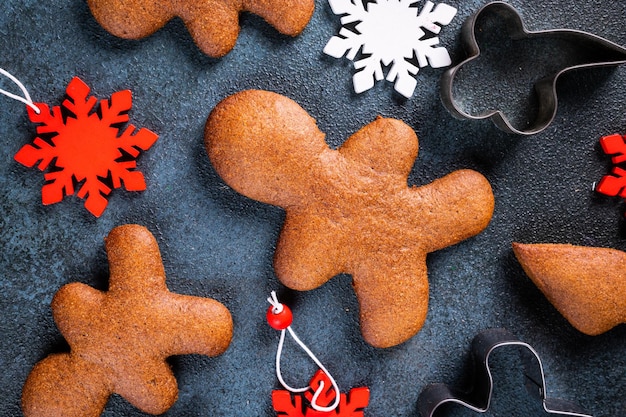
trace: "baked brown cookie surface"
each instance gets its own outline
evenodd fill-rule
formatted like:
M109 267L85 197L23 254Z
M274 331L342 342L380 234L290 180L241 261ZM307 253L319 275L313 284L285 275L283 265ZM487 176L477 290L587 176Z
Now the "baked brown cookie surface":
M232 336L232 319L226 307L212 299L176 294L169 291L165 282L165 274L156 240L146 228L136 225L125 225L114 228L105 240L110 267L109 291L102 292L80 283L71 283L62 287L53 298L52 307L55 322L70 346L70 352L50 355L35 365L28 377L22 392L22 408L25 416L49 416L80 417L99 416L104 409L110 395L116 392L141 411L160 415L173 405L178 395L177 382L166 360L169 356L194 353L214 356L226 351Z
M556 308L577 330L589 335L597 335L605 332L617 325L626 322L626 253L615 249L577 246L566 244L529 244L513 243L513 250L525 272Z
M360 308L361 330L366 341L375 347L387 347L399 344L416 334L424 324L428 306L427 254L478 234L489 224L494 207L494 200L490 184L481 174L470 170L456 171L430 184L418 187L408 187L407 180L418 151L417 137L411 128L401 121L380 117L355 133L337 151L329 148L314 119L294 101L278 94L265 91L249 90L230 96L217 105L208 118L205 133L205 145L213 165L226 183L245 196L284 208L287 216L275 251L274 266L278 278L288 287L302 291L314 289L340 273L351 273Z
M221 57L228 53L235 45L239 32L239 15L243 12L250 12L262 17L282 34L296 36L306 27L314 11L314 0L204 0L200 1L186 0L87 0L94 18L109 32L116 36L128 39L140 39L153 33L164 26L167 22L175 17L181 18L198 46L203 52L212 57Z

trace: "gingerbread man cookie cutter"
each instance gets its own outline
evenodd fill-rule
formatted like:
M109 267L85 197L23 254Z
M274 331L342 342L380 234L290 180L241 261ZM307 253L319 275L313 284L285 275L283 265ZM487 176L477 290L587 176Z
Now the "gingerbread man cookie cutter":
M477 334L472 343L472 352L474 367L474 373L473 390L466 392L441 383L428 385L420 394L418 398L418 409L422 417L434 417L436 411L443 405L447 403L455 403L477 412L483 413L489 410L494 386L489 361L491 354L498 349L510 347L520 347L520 353L524 369L524 374L526 381L526 388L530 395L537 397L542 403L543 409L550 414L574 417L594 417L584 412L576 403L559 399L548 398L543 365L539 355L532 346L521 341L505 329L490 329Z
M253 199L282 207L286 210L286 219L275 251L274 270L281 282L294 290L307 291L318 287L340 273L351 273L360 308L361 330L366 341L375 347L389 347L404 342L420 330L426 318L428 299L426 255L476 235L486 228L493 212L494 199L490 184L484 176L472 170L460 170L420 187L408 187L407 180L418 151L417 137L411 128L399 120L378 118L355 133L337 150L329 148L314 119L294 101L278 94L265 91L249 90L230 96L217 105L208 118L205 133L205 145L213 165L224 181L240 193Z
M538 133L547 128L556 116L558 103L556 83L563 74L574 70L586 68L615 66L626 63L626 49L612 42L593 34L577 30L562 29L533 31L527 30L518 11L507 3L497 1L485 5L474 14L466 19L461 30L461 39L467 58L447 70L442 77L440 90L442 102L451 114L458 119L471 120L491 119L496 126L505 132L521 135L530 135ZM533 120L525 127L516 127L500 108L486 109L477 113L471 112L466 104L460 104L469 100L463 96L456 100L454 84L458 75L464 67L481 56L481 51L476 35L479 30L476 23L485 18L501 19L505 23L509 35L513 41L556 39L567 42L574 55L573 61L562 68L535 81L534 90L539 105ZM562 53L557 49L555 53Z
M117 393L142 411L153 414L161 414L168 410L178 398L177 380L165 359L169 356L194 353L215 356L226 351L232 336L232 319L226 307L213 299L170 293L165 282L165 274L156 240L146 228L136 225L125 225L114 228L105 240L110 267L109 291L103 292L81 283L70 283L61 288L53 298L52 307L55 322L70 346L70 352L52 354L36 364L27 379L22 394L22 409L26 417L51 416L80 417L97 417L102 413L111 394Z

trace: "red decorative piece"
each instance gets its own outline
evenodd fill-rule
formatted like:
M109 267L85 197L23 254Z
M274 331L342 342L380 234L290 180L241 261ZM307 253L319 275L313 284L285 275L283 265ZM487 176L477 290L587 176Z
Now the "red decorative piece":
M270 306L267 311L266 316L269 326L276 330L281 330L285 329L290 326L293 320L293 316L291 311L288 307L283 304L282 307L282 311L276 313L274 312L275 308L274 306Z
M613 164L618 164L626 161L626 137L617 133L612 135L606 136L600 139L600 143L605 154L609 155L613 155L612 160Z
M335 410L326 412L317 411L310 406L310 402L316 389L317 389L322 382L326 388L317 399L317 404L323 407L330 405L334 400L336 394L333 389L330 379L323 371L319 370L310 382L310 389L303 394L293 394L285 390L274 390L272 393L272 401L274 409L279 417L364 417L363 409L369 404L369 389L366 387L362 387L351 389L348 395L341 393L339 405Z
M74 194L75 183L80 185L76 196L85 199L85 207L94 215L99 218L108 204L106 197L113 188L124 188L128 191L145 191L146 185L143 174L136 170L136 159L142 150L148 150L158 138L156 134L142 127L134 134L136 128L131 123L120 135L120 126L129 120L128 112L132 106L131 92L127 90L117 92L112 95L110 100L104 99L100 101L98 111L96 111L97 98L88 96L91 88L76 76L71 81L66 90L68 98L62 104L63 109L59 106L55 106L51 109L45 103L34 103L40 110L39 114L29 107L28 114L31 121L38 124L37 132L40 136L36 137L33 142L22 147L15 156L16 161L28 167L32 167L38 163L39 170L51 169L43 175L47 183L42 187L42 201L44 205L60 202L64 196Z
M600 193L610 196L618 196L626 198L626 170L616 165L626 162L626 136L618 134L615 134L603 137L599 141L605 154L612 155L611 161L615 165L612 170L611 174L604 176L597 185L595 189Z

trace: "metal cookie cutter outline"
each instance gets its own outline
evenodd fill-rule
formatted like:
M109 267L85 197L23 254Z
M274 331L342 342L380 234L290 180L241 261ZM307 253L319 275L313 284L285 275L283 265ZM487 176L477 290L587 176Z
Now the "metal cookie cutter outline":
M490 118L498 128L506 132L521 135L530 135L538 133L546 129L556 116L558 104L556 85L558 79L562 74L576 69L615 66L626 63L626 49L610 41L593 34L577 30L561 29L534 31L527 30L518 11L507 3L498 1L487 4L465 20L461 30L461 39L464 50L467 51L467 58L458 64L450 68L442 75L440 93L443 104L453 116L459 119L481 120ZM604 59L597 62L584 63L566 67L552 75L542 78L534 83L535 91L538 97L539 107L536 117L526 129L515 128L501 110L488 110L477 115L473 115L462 110L454 100L452 88L456 74L464 65L478 58L482 54L476 38L476 22L485 11L493 11L510 23L510 35L514 40L538 38L552 36L603 47L602 52L596 55Z
M508 331L504 329L490 329L477 334L472 343L472 350L474 362L474 382L473 389L469 392L465 392L441 383L431 384L425 387L420 394L418 400L418 409L422 417L432 417L439 406L448 403L456 403L477 412L483 413L489 410L493 389L493 381L489 364L489 357L495 349L507 346L520 346L526 349L520 350L526 378L526 388L530 394L539 397L546 412L557 415L581 417L594 417L581 410L577 404L564 400L547 398L544 372L542 363L538 354L530 345L519 340Z

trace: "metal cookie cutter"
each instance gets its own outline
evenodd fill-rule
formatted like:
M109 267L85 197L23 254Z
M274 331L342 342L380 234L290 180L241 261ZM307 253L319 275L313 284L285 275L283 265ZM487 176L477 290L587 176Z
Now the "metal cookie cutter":
M444 104L454 117L461 119L480 120L490 118L502 131L522 135L531 135L543 131L555 118L557 107L556 81L561 75L569 71L583 68L616 66L626 62L626 49L605 39L592 34L576 30L561 29L555 30L528 31L516 9L504 2L493 2L485 5L465 21L461 30L462 45L468 56L465 60L449 69L443 74L441 82L441 97ZM565 67L534 82L534 88L538 104L537 114L527 127L517 129L500 109L490 109L474 114L467 113L453 97L453 85L456 75L463 66L479 57L481 53L476 37L477 29L476 24L483 14L492 13L506 23L509 36L513 41L529 39L538 40L557 40L570 43L577 62L565 65Z
M580 417L594 417L582 411L575 403L563 400L547 398L543 367L537 352L529 345L519 340L505 329L489 329L478 334L474 339L472 345L472 350L475 368L474 373L474 386L472 391L464 392L441 383L428 385L420 394L418 401L418 409L422 417L432 417L439 406L448 403L457 403L474 411L483 413L489 410L493 388L493 381L489 364L490 355L495 349L505 346L518 346L526 348L520 351L526 378L526 388L530 394L537 396L542 401L544 410L550 414Z

